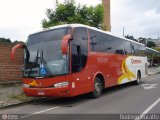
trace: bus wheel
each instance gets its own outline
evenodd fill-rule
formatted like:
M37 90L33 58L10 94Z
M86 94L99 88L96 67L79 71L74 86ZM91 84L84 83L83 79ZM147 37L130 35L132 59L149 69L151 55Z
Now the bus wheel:
M91 94L91 95L92 98L96 98L100 97L102 93L102 87L103 89L102 84L102 83L100 79L101 78L96 77L95 81L94 82L94 90Z
M137 80L135 82L136 85L139 85L141 81L141 75L139 71L137 74Z

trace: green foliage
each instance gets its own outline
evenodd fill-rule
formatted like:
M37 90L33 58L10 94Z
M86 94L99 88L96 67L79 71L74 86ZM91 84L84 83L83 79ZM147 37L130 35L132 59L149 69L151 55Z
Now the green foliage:
M152 48L160 52L160 48L156 47L154 48Z
M0 43L11 43L11 40L9 39L4 38L0 38Z
M10 98L10 100L15 100L24 101L28 101L34 98L30 98L28 97L23 93L19 93L17 94L13 93L9 95L8 94L8 98Z
M156 47L156 44L152 41L148 41L147 43L147 47L154 48L152 47Z
M12 43L19 44L22 43L20 44L25 44L25 42L16 40L17 41L15 41Z
M140 37L139 40L140 43L146 43L147 39L145 38Z
M125 38L138 42L134 37L135 36L130 35L126 35Z
M103 12L103 8L101 4L98 5L94 7L92 6L88 7L85 5L80 5L80 3L77 7L74 0L65 0L63 4L61 3L56 2L56 8L55 10L51 9L47 9L46 13L47 19L43 19L42 22L42 27L45 28L46 28L58 25L65 24L78 23L88 25L99 28L102 28L103 19L104 17Z

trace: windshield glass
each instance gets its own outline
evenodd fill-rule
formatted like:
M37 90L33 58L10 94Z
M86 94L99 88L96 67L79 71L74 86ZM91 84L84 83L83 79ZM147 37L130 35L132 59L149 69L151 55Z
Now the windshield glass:
M31 77L39 77L53 75L60 75L69 73L68 64L69 64L68 60L69 56L67 55L62 55L61 48L61 43L64 36L68 34L69 30L69 28L62 28L60 29L56 29L39 33L37 34L30 35L28 38L27 44L27 48L29 52L29 58L24 57L26 58L25 59L24 76Z

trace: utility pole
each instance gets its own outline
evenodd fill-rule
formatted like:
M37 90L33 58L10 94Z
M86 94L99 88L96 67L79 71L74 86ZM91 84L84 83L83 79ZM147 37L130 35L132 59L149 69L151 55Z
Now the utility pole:
M125 27L123 25L123 37L125 37Z
M102 0L102 4L104 9L104 21L103 26L106 31L111 31L111 24L110 20L111 22L110 17L110 0Z

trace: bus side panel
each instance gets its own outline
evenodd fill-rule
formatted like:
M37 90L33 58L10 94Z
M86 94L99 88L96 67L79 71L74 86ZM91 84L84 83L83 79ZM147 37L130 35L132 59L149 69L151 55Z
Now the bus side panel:
M87 93L93 91L93 89L94 77L97 72L102 73L103 76L105 81L105 87L109 87L130 82L136 80L137 76L137 71L140 70L141 72L141 76L142 78L146 76L145 73L145 67L146 57L129 56L123 55L119 55L106 53L94 52L90 52L88 56L87 64L83 70L77 73L73 73L72 76L72 81L76 82L75 83L75 88L73 88L74 97L76 95Z
M92 87L91 73L89 68L88 66L88 62L85 67L82 71L74 73L73 72L71 76L72 86L72 92L73 90L72 95L73 96L74 96L90 92L93 90Z
M118 84L121 84L136 80L137 78L137 74L139 70L141 72L141 76L142 78L146 76L145 73L145 69L146 57L130 56L128 56L122 63L122 69L121 67L123 74L124 75L121 75L118 79Z
M72 81L76 82L75 83L75 85L73 89L74 92L72 93L75 95L77 95L90 92L93 91L94 81L96 73L102 73L103 76L105 81L105 87L108 87L118 85L118 79L123 73L121 67L123 61L127 56L118 55L106 53L94 52L90 52L88 56L87 64L86 64L85 68L81 71L76 73L72 73Z

